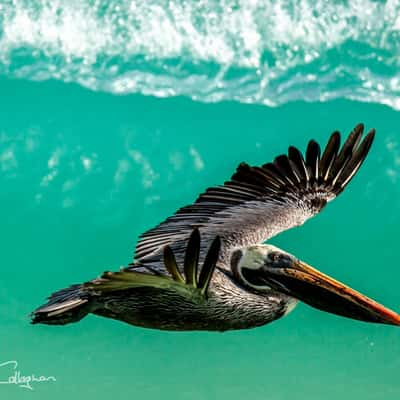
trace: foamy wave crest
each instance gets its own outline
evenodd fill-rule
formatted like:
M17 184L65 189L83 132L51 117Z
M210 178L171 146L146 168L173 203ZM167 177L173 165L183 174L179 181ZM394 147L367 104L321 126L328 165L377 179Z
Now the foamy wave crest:
M296 100L319 101L336 98L344 98L383 103L400 110L400 0L358 0L330 2L323 0L272 1L262 0L203 0L199 1L155 0L138 1L118 0L2 0L0 4L0 74L34 80L55 79L78 83L92 89L116 93L140 93L158 96L184 95L203 101L237 100L243 102L275 105Z

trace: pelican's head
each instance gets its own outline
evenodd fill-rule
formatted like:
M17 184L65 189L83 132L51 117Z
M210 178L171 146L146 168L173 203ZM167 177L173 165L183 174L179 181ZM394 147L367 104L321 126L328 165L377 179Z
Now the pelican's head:
M232 255L231 262L232 272L241 283L253 290L266 293L272 290L279 292L304 302L320 310L363 321L396 325L400 325L400 315L386 308L378 303L315 269L288 253L272 245L257 245L236 250Z

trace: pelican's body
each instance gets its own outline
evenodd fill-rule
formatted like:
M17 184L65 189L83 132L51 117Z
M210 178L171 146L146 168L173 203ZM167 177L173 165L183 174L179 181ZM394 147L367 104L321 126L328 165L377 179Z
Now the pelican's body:
M222 186L210 188L198 198L194 204L183 208L158 226L142 235L137 246L133 264L118 272L106 272L100 278L56 292L49 298L49 302L33 312L33 322L59 325L78 321L89 313L115 319L137 326L168 330L207 330L220 331L258 327L281 317L292 311L298 300L325 311L365 321L400 325L400 316L314 269L287 253L271 245L259 244L284 230L300 225L316 214L345 188L357 171L368 153L374 134L373 130L361 141L363 126L358 124L340 149L340 134L333 132L322 155L318 144L313 141L309 142L305 159L296 148L290 146L288 155L278 156L274 162L256 168L242 163L231 179Z
M92 310L94 314L119 320L132 325L156 329L182 331L193 330L223 331L258 327L281 317L291 309L296 300L278 292L270 293L268 297L250 292L238 286L217 270L210 289L207 301L203 303L194 302L173 292L164 292L151 288L138 288L127 292L110 295L102 299L101 308Z

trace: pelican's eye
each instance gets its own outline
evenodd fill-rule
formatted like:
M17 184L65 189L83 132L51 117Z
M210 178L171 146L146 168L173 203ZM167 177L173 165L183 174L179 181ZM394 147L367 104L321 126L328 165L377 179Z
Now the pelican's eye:
M273 262L276 263L282 261L283 257L283 254L278 252L272 252L268 254L269 259Z
M267 265L274 268L285 268L290 267L291 263L291 257L288 255L277 251L273 251L268 254L268 258Z

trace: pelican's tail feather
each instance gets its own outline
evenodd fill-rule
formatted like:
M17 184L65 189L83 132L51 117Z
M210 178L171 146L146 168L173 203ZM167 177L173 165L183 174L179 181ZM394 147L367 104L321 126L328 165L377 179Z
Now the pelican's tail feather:
M84 289L82 285L77 284L53 293L49 298L47 303L37 308L31 315L31 323L34 324L40 323L52 325L63 325L74 322L77 322L87 315L88 313L92 311L92 302L90 301L89 294Z

